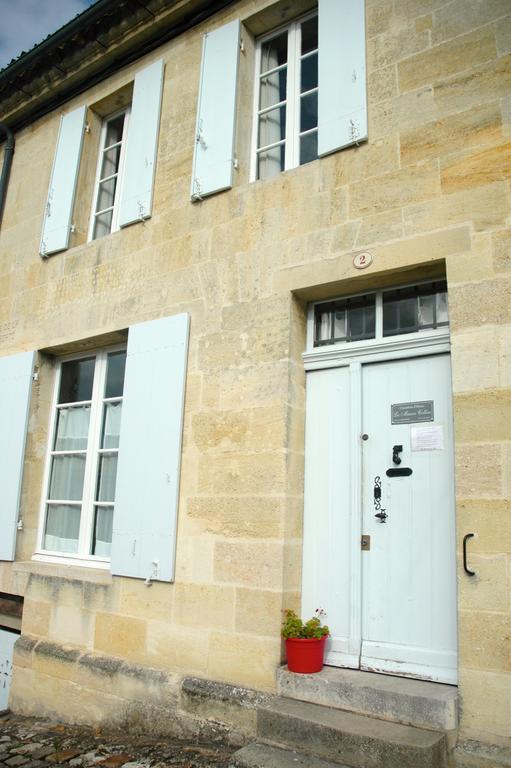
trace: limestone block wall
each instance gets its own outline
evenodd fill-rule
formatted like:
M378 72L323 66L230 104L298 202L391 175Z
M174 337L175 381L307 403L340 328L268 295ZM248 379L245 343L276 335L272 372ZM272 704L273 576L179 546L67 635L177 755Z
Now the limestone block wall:
M79 184L73 247L44 261L37 255L43 212L60 117L54 112L19 132L0 241L0 353L79 347L80 341L123 329L138 322L187 310L191 319L175 584L152 585L93 571L31 562L38 524L52 385L52 355L40 354L40 379L34 387L21 511L25 526L18 536L16 563L0 563L0 591L25 594L23 636L183 676L187 673L270 691L281 655L279 629L282 607L299 606L303 469L305 311L309 300L447 274L451 319L456 435L457 516L459 537L472 530L471 563L478 576L468 579L459 568L461 737L510 745L511 699L511 305L510 154L511 130L511 18L508 0L366 0L369 141L265 181L249 183L255 16L273 4L265 0L243 0L125 69L69 103L100 105L129 85L138 69L163 55L166 66L152 219L92 243L86 241L100 121L91 119ZM238 16L245 21L237 131L239 166L232 189L192 205L189 196L202 33ZM13 684L13 705L26 711L34 691L52 712L65 716L69 695L81 696L83 681L69 676L67 662L27 652L19 658ZM353 252L367 249L375 256L372 267L360 274L352 267ZM106 701L89 711L99 722L116 708ZM274 18L290 9L276 3Z

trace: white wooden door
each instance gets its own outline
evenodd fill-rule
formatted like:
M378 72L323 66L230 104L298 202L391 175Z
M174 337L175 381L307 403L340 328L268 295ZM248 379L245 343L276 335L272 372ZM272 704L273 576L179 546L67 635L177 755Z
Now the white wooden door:
M303 580L302 585L302 613L308 617L317 607L325 608L332 635L327 647L326 663L456 683L456 610L453 465L450 363L448 354L361 365L357 361L343 367L311 371L307 375L307 395ZM381 483L380 505L388 516L383 524L375 517L374 488ZM386 470L412 470L409 474L389 478ZM361 549L361 535L370 536L370 550ZM403 447L396 455L401 464L393 462L393 446Z
M362 552L362 631L361 668L403 674L452 683L456 683L456 597L453 446L449 355L427 357L363 366L362 387L363 434L368 436L362 442L363 534L370 536L370 549ZM385 510L384 522L375 516L378 506Z
M13 656L14 644L19 635L16 633L2 629L0 629L0 712L8 708L8 702L13 663Z

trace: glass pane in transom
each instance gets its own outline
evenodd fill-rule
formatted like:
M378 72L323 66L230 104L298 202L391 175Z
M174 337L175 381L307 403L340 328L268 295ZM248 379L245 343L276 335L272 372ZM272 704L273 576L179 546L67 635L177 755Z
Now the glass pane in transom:
M61 369L61 376L58 403L70 403L91 400L95 363L95 357L91 358L69 361L62 364Z
M287 62L287 32L284 32L279 35L263 43L261 47L261 67L260 72L263 73L275 68Z

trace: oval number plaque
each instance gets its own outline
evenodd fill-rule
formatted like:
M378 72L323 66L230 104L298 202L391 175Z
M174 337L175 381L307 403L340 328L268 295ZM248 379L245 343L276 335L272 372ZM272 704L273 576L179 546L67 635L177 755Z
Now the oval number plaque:
M353 264L355 268L359 269L363 269L369 266L373 261L373 255L368 252L357 253L353 258Z

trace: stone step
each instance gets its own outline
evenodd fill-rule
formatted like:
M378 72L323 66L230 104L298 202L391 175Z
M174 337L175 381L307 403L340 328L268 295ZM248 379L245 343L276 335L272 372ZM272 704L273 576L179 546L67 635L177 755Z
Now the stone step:
M445 768L447 764L447 743L445 735L431 730L426 730L309 703L276 697L273 701L258 710L257 731L257 740L277 746L290 747L351 768Z
M333 763L310 755L269 745L255 742L244 747L233 754L228 768L349 768L341 766L337 763Z
M280 667L277 679L277 691L280 696L318 704L339 709L372 716L384 720L442 731L454 731L457 726L457 710L458 694L457 687L448 685L341 668L325 667L322 672L310 675L290 673L286 667Z

